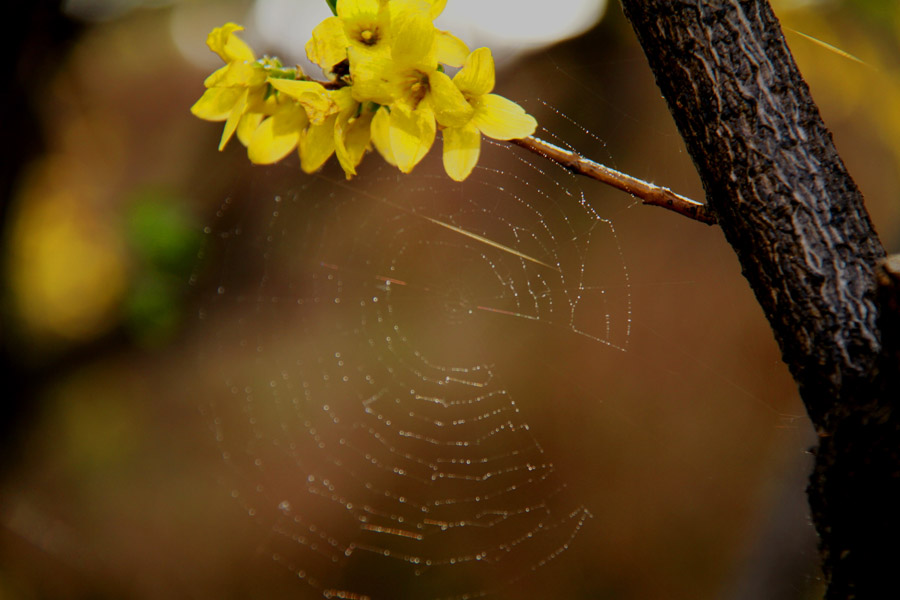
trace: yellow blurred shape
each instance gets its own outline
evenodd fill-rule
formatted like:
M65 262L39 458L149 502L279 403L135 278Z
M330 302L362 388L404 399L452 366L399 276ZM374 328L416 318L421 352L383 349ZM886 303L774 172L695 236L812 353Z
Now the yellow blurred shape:
M16 311L26 333L44 337L50 336L73 341L87 340L108 330L115 321L116 310L126 290L127 266L115 228L103 220L91 197L91 188L76 175L77 169L58 159L47 159L37 166L26 180L16 201L17 213L13 219L8 261L11 291Z
M802 29L802 39L789 39L791 50L804 76L817 95L817 101L826 103L830 108L837 109L839 115L848 118L861 106L869 106L872 100L872 88L875 83L885 84L891 76L879 71L882 66L882 57L876 44L862 31L849 22L836 24L827 18L812 11L799 11L784 18L790 34ZM844 54L837 53L829 48L835 48L846 54L851 54L858 62L847 60ZM862 114L866 117L875 115Z
M887 246L891 245L900 225L900 205L896 201L896 174L900 168L900 65L897 61L897 44L873 33L862 19L848 18L838 11L822 12L811 7L780 16L786 25L804 31L803 38L789 39L792 53L829 125L843 128L837 137L838 146L851 168L864 174L866 168L873 169L865 181L868 206ZM871 151L868 145L874 140L890 152L894 168L871 167L880 150ZM827 48L838 48L838 53ZM856 60L847 60L849 54Z
M34 600L38 598L37 594L29 587L24 579L21 575L10 570L10 574L6 574L0 569L0 600Z
M66 473L74 479L86 483L87 478L107 479L118 470L128 470L141 443L145 424L139 410L140 404L145 400L134 382L127 364L106 362L94 365L73 374L52 389L47 401L53 412L47 429L48 435L42 439L54 445L51 451L61 454Z

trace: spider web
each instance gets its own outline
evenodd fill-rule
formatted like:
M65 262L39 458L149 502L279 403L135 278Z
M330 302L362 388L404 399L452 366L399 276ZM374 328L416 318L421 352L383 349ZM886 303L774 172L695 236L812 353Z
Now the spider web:
M312 598L472 598L490 596L554 560L570 546L591 516L564 482L528 421L536 406L572 399L572 390L556 389L551 397L514 397L506 383L524 376L501 366L523 348L533 348L544 333L588 339L600 350L621 351L629 343L631 304L627 272L613 224L590 206L574 179L563 170L502 144L486 144L479 167L466 182L455 184L442 173L436 151L411 175L402 175L370 156L357 179L347 183L335 169L316 177L302 176L292 166L271 168L253 189L227 199L207 232L206 273L195 278L210 290L199 315L211 338L202 363L222 383L201 407L221 453L230 493L267 534L264 551L303 580Z

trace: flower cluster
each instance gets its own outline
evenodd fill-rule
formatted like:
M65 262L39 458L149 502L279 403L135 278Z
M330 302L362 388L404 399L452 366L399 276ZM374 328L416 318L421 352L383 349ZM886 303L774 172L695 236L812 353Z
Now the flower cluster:
M348 178L353 176L366 151L373 147L391 164L408 174L429 151L439 129L443 138L443 165L452 179L463 181L478 162L482 135L503 140L528 137L535 131L536 121L517 104L492 92L495 78L494 60L488 47L470 52L464 43L450 33L437 30L432 21L442 12L447 0L340 0L333 15L317 26L305 48L309 59L325 71L328 82L311 81L298 67L286 68L275 57L256 58L250 48L235 34L243 28L231 22L210 32L206 44L227 64L205 79L206 91L190 110L195 116L212 121L226 121L219 150L235 135L247 148L251 162L271 165L298 148L302 169L310 174L318 169L335 153ZM446 74L445 67L461 67L453 78Z

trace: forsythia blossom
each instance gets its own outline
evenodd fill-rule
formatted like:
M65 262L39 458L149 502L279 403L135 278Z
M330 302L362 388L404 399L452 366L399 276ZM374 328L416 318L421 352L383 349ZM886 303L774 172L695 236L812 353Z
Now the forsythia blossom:
M298 68L284 68L276 58L256 58L250 48L235 34L244 28L231 22L210 32L206 44L227 63L205 80L206 91L190 110L197 116L210 121L226 121L219 150L236 134L255 164L273 164L297 149L304 172L316 171L335 153L349 180L368 149L374 147L388 162L408 174L429 151L438 131L443 132L443 166L452 179L463 181L477 165L482 135L505 141L532 135L538 123L517 104L493 93L495 73L491 50L483 47L470 53L464 43L453 35L435 28L432 21L440 14L448 0L338 0L335 15L318 24L305 48L309 59L321 67L331 81L324 83L312 81ZM452 79L444 71L444 67L462 67Z

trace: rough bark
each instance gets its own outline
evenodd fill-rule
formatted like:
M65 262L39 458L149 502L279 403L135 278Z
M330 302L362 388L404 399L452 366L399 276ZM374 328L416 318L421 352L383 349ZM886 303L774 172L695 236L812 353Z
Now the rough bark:
M621 0L703 182L709 204L740 261L744 273L768 319L821 440L808 492L813 518L818 531L829 598L900 597L900 580L893 571L900 563L900 429L894 405L900 398L896 352L882 350L882 327L891 328L880 315L875 275L884 252L864 207L862 195L845 168L785 42L780 26L766 0ZM882 293L880 304L889 307L888 293Z

